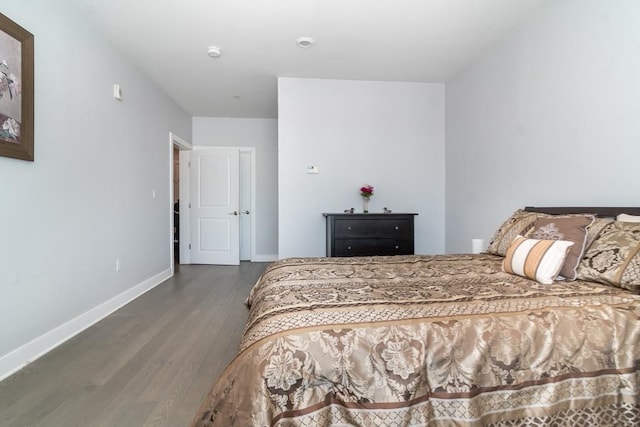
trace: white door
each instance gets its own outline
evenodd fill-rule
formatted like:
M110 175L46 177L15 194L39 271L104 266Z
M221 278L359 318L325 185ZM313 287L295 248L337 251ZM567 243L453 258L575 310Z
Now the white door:
M240 219L239 196L239 150L224 148L210 148L191 151L191 263L198 264L216 264L239 265L239 223Z

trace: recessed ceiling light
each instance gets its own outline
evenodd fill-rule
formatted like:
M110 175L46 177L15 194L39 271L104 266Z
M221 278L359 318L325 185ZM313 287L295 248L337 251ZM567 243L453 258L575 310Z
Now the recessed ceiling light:
M301 48L308 48L312 47L315 43L313 39L310 37L298 37L300 38L296 39L296 44Z
M218 58L220 57L222 53L220 48L216 46L209 46L207 51L209 56L213 58Z

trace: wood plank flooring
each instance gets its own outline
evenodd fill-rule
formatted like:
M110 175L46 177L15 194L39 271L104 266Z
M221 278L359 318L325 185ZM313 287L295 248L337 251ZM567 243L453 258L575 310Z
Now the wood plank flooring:
M247 314L244 300L267 264L242 262L240 266L216 266L188 265L178 266L173 277L0 383L0 426L45 426L50 427L85 426L187 426L216 378L236 354Z

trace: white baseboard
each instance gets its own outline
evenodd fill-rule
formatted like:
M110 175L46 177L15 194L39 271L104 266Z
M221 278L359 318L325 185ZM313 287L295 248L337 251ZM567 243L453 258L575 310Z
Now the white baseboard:
M250 261L255 262L273 262L277 260L278 258L277 254L268 254L266 255L255 255L255 257Z
M133 287L111 299L97 306L69 321L38 337L8 354L0 357L0 381L21 369L30 363L81 332L164 281L171 277L171 270L167 269Z

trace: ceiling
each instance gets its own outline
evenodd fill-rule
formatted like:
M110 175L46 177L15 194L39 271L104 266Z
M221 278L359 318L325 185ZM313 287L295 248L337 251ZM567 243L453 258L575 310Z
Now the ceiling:
M100 31L141 70L191 116L277 118L277 77L283 77L444 83L467 65L546 0L73 0L66 0L93 26ZM296 38L312 37L316 43L312 48L302 49L296 45ZM218 46L223 53L215 60L207 55L208 46Z

